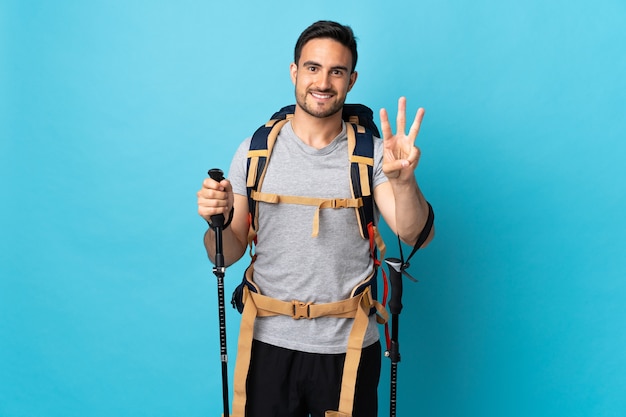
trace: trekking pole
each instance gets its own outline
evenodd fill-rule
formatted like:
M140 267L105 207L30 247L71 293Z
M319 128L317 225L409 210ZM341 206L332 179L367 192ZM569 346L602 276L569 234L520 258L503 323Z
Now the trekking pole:
M389 357L391 361L390 390L390 417L396 417L397 376L397 365L400 360L400 355L398 335L399 331L399 316L403 307L401 302L403 287L402 278L403 262L397 258L389 258L384 261L387 263L389 271L389 278L391 286L391 295L389 303L389 309L392 315L391 336L389 349L384 355Z
M410 266L409 261L427 239L431 231L434 221L434 213L431 205L427 202L428 210L428 214L426 222L414 246L412 251L405 261L400 238L398 234L398 242L400 254L400 259L396 258L389 258L385 259L389 270L389 279L391 286L391 294L389 304L389 309L392 315L392 324L391 337L389 338L388 349L384 354L391 359L390 396L390 417L396 417L397 375L397 365L400 360L399 339L398 341L399 327L399 316L403 307L402 300L403 285L402 278L404 276L414 282L418 281L409 274L407 270Z
M225 218L223 214L219 214L211 216L211 226L215 233L215 243L216 251L213 272L217 278L218 294L219 327L220 335L220 353L222 369L222 387L223 397L224 417L229 417L228 381L226 331L226 321L224 291L224 280L225 272L224 259L222 247L222 232ZM219 169L211 169L207 172L212 179L219 182L224 180L223 171Z

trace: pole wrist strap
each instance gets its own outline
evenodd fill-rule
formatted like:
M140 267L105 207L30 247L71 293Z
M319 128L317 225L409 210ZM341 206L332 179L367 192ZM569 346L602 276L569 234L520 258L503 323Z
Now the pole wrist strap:
M229 217L228 219L221 228L224 230L230 225L233 219L234 211L234 205L229 212ZM211 229L214 229L214 227L210 221L211 220L206 220L208 225Z

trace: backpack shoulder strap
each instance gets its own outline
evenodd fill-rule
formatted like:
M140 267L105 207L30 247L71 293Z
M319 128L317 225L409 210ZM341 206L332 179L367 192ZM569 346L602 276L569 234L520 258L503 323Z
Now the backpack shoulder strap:
M381 136L373 119L373 113L371 109L361 104L345 104L343 111L343 119L351 124L348 127L348 145L349 149L351 188L353 197L362 199L363 205L356 209L357 218L360 228L361 236L366 239L370 238L368 225L373 224L374 218L373 185L374 163L374 136Z
M360 227L361 236L366 239L369 237L368 225L374 221L373 186L374 150L374 143L372 134L359 125L348 124L348 148L350 164L350 183L353 198L360 198L363 202L362 206L356 208L357 221Z
M268 122L256 130L252 137L247 158L247 177L246 182L251 228L256 231L258 225L258 202L251 198L252 192L259 190L263 180L275 141L281 129L293 116L295 106L291 105L282 108L280 111L276 112Z

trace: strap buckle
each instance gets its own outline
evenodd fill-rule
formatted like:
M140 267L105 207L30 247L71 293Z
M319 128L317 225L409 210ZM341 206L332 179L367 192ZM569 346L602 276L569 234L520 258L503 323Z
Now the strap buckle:
M292 319L297 320L304 318L311 319L310 312L310 307L312 303L310 302L305 303L297 300L292 301L293 308Z
M343 198L339 198L341 199L336 199L332 200L331 207L332 208L344 208L348 207L347 199Z

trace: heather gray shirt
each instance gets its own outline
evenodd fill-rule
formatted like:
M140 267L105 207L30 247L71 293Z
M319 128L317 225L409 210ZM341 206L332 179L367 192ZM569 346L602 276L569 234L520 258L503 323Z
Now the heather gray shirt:
M326 303L348 298L354 287L371 273L373 265L369 252L369 242L361 238L354 208L324 209L320 211L318 237L311 237L315 207L291 204L271 204L260 202L259 207L259 224L254 280L264 295L287 301L296 300L305 302ZM341 133L324 149L316 149L305 144L295 135L290 122L282 128L275 144L261 189L262 192L297 196L331 198L351 198L347 137L345 123ZM256 318L254 337L260 341L285 348L315 353L342 353L346 351L347 341L353 320L325 317L310 320L304 319L296 320L286 316ZM250 137L239 146L228 173L234 193L246 196L246 166ZM374 187L388 180L382 171L382 140L375 138ZM363 346L368 346L380 339L375 319L372 315Z

